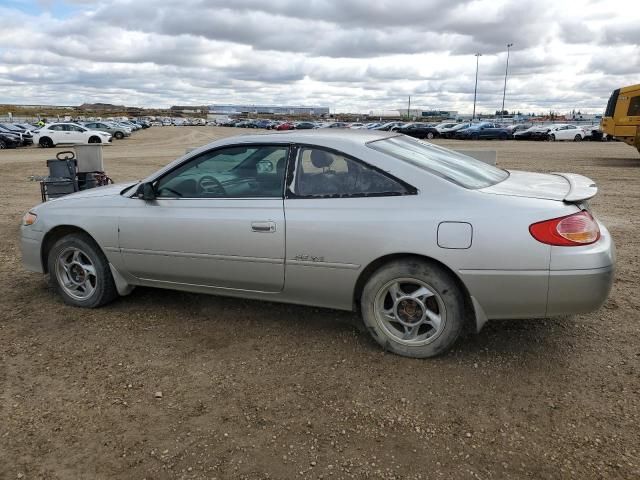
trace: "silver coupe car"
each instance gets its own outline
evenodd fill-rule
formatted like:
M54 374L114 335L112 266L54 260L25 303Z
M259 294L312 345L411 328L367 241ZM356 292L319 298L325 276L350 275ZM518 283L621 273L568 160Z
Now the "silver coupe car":
M386 350L412 357L431 357L450 349L466 325L478 330L489 319L547 317L595 310L606 300L612 284L615 260L614 244L607 228L594 218L586 201L598 192L591 179L568 173L546 174L504 170L446 149L392 132L324 129L320 130L239 136L216 141L193 151L140 182L96 188L41 204L26 213L21 230L24 265L30 270L46 274L66 303L81 307L99 307L140 285L360 311L367 329Z

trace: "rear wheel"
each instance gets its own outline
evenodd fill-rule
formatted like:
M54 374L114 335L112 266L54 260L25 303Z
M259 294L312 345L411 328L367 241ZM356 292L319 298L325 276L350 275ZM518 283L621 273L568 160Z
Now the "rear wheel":
M547 140L552 142L556 140L556 138L554 134L550 134L549 136L548 134Z
M48 254L48 269L50 276L50 282L67 304L80 307L93 308L106 304L118 296L107 259L100 249L90 237L84 234L70 234L57 241Z
M50 148L54 147L54 143L51 138L47 137L41 137L39 141L39 145L44 148Z
M88 143L96 144L97 143L101 143L101 139L100 138L96 136L93 136L89 138Z
M6 146L3 140L0 139L0 149L5 149L6 147Z
M508 139L508 134L506 133L501 133L499 136L499 140L503 140L503 141Z
M409 258L389 263L374 273L364 288L361 303L363 321L376 341L386 349L400 355L417 358L424 358L436 356L450 349L460 335L464 321L464 297L452 275L442 267L422 260Z
M471 139L474 140L479 140L479 134L477 133L475 133L471 135Z
M426 138L430 140L434 138L434 133L432 132L427 132L426 137Z
M576 142L578 142L582 141L582 136L580 134L576 134L574 138L575 143Z

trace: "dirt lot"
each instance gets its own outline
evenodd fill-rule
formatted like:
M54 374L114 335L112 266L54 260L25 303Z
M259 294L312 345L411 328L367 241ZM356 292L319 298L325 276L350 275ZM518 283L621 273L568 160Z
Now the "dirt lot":
M38 185L27 180L28 175L46 173L45 162L55 151L35 148L0 152L0 478L92 479L237 478L420 478L427 479L577 478L640 478L640 259L640 157L633 148L617 143L534 143L508 142L475 142L475 148L497 149L500 166L541 171L572 171L596 179L601 191L592 203L596 214L610 227L618 248L618 274L611 298L599 312L562 319L490 322L479 335L464 338L450 354L434 360L417 361L386 354L359 328L355 315L334 311L139 288L132 295L97 311L67 307L48 290L42 277L21 269L18 236L21 215L40 199ZM116 180L139 179L185 152L185 148L238 132L233 129L202 127L155 127L105 148L106 169Z

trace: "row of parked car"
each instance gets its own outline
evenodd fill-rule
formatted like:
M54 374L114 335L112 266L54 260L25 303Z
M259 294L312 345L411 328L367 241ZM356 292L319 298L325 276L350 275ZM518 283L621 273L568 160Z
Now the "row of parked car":
M33 144L33 132L37 127L34 126L27 123L0 123L0 149L15 148L23 146L28 146Z
M120 139L131 136L132 132L150 127L151 123L141 120L100 120L102 121L79 122L55 122L42 125L34 125L26 123L0 123L0 149L13 148L35 144L47 148L60 144L99 143L106 143L111 142L113 138Z
M256 128L282 130L328 128L370 129L376 130L395 131L417 138L431 139L440 137L465 140L492 139L505 140L509 139L524 140L545 140L549 141L564 140L580 141L585 140L602 140L602 135L598 126L581 126L570 124L554 124L544 125L522 124L511 124L507 125L493 122L444 122L438 123L412 122L402 122L398 121L382 123L312 122L306 121L298 122L267 120L229 120L219 125L243 128Z

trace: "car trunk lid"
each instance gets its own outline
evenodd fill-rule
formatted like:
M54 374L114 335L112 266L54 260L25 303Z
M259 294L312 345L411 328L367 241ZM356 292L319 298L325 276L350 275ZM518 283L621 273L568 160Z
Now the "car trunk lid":
M585 176L569 173L553 173L549 174L519 171L509 171L509 177L499 183L480 190L484 193L554 200L568 202L577 202L590 199L597 194L597 187L594 181Z

